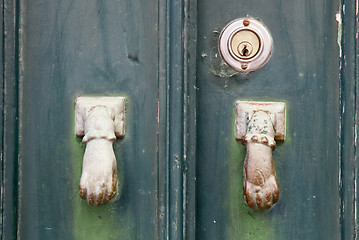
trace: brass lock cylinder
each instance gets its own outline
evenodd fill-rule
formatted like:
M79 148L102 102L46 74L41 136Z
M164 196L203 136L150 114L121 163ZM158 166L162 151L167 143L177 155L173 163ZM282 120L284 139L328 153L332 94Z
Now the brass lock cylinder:
M236 57L243 59L250 59L256 56L256 55L259 51L260 47L260 40L258 36L252 31L248 30L241 30L233 34L230 41L230 52Z
M229 23L221 32L219 44L219 50L224 61L230 66L236 70L242 72L248 72L253 71L263 66L270 58L272 51L272 38L267 28L260 22L256 20L248 18L240 18Z

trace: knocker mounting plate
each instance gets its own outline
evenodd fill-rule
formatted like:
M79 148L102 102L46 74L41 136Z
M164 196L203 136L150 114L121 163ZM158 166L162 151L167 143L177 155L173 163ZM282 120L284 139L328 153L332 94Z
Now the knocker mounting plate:
M236 101L236 116L235 123L236 129L235 134L237 140L243 140L245 135L246 135L248 122L253 115L255 111L263 111L268 113L274 125L275 131L275 140L279 140L281 141L285 140L286 124L285 107L285 103L281 102L268 102Z

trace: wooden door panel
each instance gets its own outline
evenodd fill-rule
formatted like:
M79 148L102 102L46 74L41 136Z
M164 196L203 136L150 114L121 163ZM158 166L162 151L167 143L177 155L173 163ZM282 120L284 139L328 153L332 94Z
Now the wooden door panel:
M24 239L154 239L156 234L156 170L157 101L158 89L157 79L158 59L156 26L158 18L156 3L149 1L52 1L22 1L20 13L22 21L20 39L20 103L19 199L18 237ZM115 96L119 95L127 97L126 132L125 138L115 142L114 148L117 159L120 185L122 189L120 199L104 206L92 207L79 197L78 192L84 146L74 134L74 99L83 95Z
M198 0L198 67L197 78L198 86L197 105L198 109L197 140L197 239L338 239L340 234L338 209L340 198L338 188L339 161L338 157L339 89L338 81L339 69L339 49L337 44L338 24L334 19L339 7L336 1L317 1L311 3L303 1L213 1L209 2ZM245 205L243 198L243 163L246 150L242 143L236 141L234 135L234 104L237 99L264 101L284 101L287 105L287 136L284 142L278 144L273 154L279 182L280 194L279 202L269 211L255 212ZM237 74L222 63L217 48L219 33L226 24L232 20L246 16L257 18L267 25L272 35L274 47L271 59L262 69L246 75Z

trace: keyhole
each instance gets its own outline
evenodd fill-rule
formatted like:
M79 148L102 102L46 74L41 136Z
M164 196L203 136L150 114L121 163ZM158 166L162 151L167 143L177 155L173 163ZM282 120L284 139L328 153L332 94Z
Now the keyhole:
M237 49L239 56L240 57L244 58L248 58L252 57L253 48L251 44L250 43L245 41L245 42L240 43Z
M249 54L249 50L248 50L246 45L245 45L242 50L242 55L244 56L248 56Z

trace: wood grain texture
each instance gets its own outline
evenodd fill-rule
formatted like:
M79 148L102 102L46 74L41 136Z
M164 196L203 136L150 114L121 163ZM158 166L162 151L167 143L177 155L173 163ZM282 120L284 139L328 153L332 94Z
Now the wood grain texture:
M197 75L198 87L197 104L198 110L197 133L197 239L339 239L341 234L339 223L339 209L341 197L338 190L339 182L339 108L339 68L338 27L335 16L339 8L338 1L281 1L277 0L265 1L206 1L198 0L198 70ZM287 139L273 151L281 195L278 202L270 211L254 212L245 205L242 195L242 173L245 150L241 143L234 142L234 104L237 99L245 100L284 101L287 105ZM274 48L271 60L261 69L247 75L239 75L221 63L217 50L218 39L221 29L230 21L243 16L249 16L260 19L269 29L273 38Z

